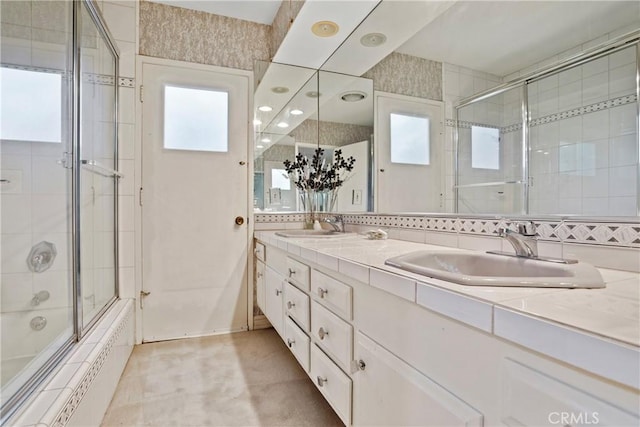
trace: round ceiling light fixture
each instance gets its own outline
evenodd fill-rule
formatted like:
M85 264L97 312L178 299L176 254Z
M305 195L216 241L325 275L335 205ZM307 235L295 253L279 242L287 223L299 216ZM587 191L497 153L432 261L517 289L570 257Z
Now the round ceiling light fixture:
M280 128L285 128L289 127L289 124L285 122L279 122L276 126Z
M311 29L314 34L319 37L331 37L338 33L339 27L335 22L329 21L319 21L312 25Z
M268 112L272 111L272 107L271 107L267 105L263 105L263 106L258 107L258 111L259 110L263 112Z
M308 91L310 92L306 92L305 95L310 98L317 98L321 96L321 93L320 93L316 91Z
M302 115L304 112L302 110L298 109L294 109L290 111L290 114L293 115L297 116L298 115Z
M352 91L350 92L346 92L341 95L341 99L346 102L357 102L362 100L366 98L367 94L363 92L357 91Z
M258 126L262 124L262 121L258 119L254 119L253 121L253 125Z
M381 45L386 42L387 38L384 34L380 33L368 33L363 36L360 40L361 44L366 47L376 47Z
M264 146L259 144L255 146L259 149L264 148Z
M282 86L275 86L277 87L272 87L271 90L274 93L279 94L283 94L289 92L289 88Z
M260 141L263 143L270 143L271 141L271 139L269 138L265 138L267 137L263 138Z

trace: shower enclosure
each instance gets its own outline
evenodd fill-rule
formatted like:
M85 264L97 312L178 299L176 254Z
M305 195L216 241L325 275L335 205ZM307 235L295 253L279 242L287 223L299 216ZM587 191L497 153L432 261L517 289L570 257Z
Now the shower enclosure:
M549 69L478 95L463 102L456 109L457 134L456 185L456 212L487 214L520 214L543 215L550 214L594 216L640 216L639 192L638 85L638 33L635 33Z
M0 73L1 83L0 170L1 306L1 366L2 422L6 420L21 402L51 371L59 361L100 317L117 296L117 164L117 51L93 1L3 1L1 5L2 32Z

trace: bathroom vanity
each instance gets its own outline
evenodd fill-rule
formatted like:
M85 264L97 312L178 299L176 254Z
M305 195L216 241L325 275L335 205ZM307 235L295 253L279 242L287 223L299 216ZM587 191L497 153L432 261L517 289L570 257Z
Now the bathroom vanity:
M640 423L640 342L638 320L638 273L600 270L608 286L603 289L508 288L463 286L405 271L383 264L387 258L418 250L461 250L394 240L372 241L358 235L330 238L286 238L266 231L256 232L255 261L258 305L327 401L346 425L517 426L569 425L636 426Z

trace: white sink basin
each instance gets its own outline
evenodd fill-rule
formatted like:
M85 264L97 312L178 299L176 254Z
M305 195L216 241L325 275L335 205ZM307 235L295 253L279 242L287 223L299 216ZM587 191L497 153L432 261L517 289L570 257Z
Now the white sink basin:
M291 238L327 238L344 237L352 235L354 233L348 233L331 230L305 230L295 230L279 231L275 233L277 236Z
M465 285L492 286L535 287L590 288L601 288L605 287L602 277L596 268L589 264L579 262L574 264L563 264L527 258L505 256L483 253L417 251L385 260L385 264L430 277Z

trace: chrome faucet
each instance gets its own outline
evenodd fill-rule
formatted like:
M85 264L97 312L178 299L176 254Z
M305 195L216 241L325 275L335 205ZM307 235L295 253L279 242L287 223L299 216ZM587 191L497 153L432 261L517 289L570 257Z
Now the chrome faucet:
M518 232L505 228L500 228L498 231L498 235L506 239L513 247L517 257L538 258L536 231L534 223L529 221L530 222L517 223Z
M342 215L336 215L332 216L325 217L325 218L321 221L330 225L331 225L336 232L344 232L344 224Z

